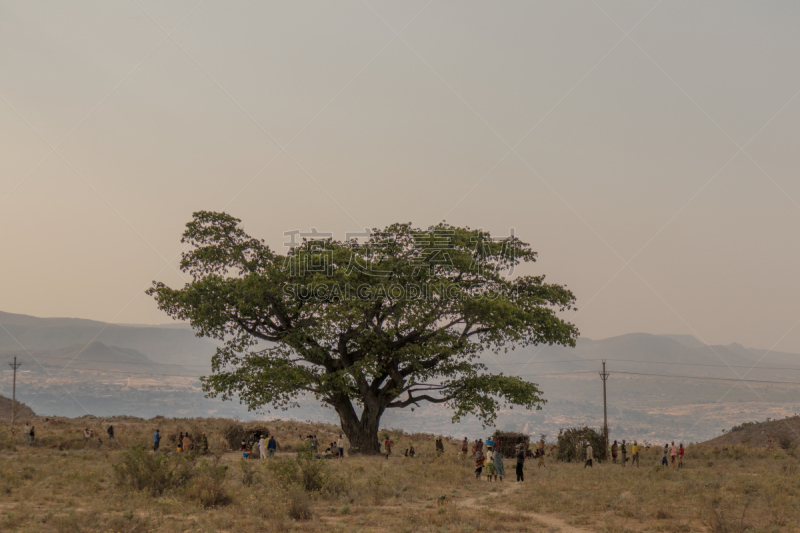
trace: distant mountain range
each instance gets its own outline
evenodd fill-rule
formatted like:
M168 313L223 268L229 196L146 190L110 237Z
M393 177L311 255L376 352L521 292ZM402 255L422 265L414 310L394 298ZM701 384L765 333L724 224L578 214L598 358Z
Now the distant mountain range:
M659 335L633 333L600 340L581 338L574 349L557 346L531 346L498 353L485 353L481 358L491 371L519 376L539 384L547 403L542 411L505 410L498 416L498 427L554 436L561 427L587 424L598 428L602 423L602 383L597 374L604 359L611 378L607 383L610 434L621 438L705 440L720 434L722 429L751 420L782 417L800 411L800 355L744 347L738 344L708 346L691 335ZM90 410L95 415L127 414L141 416L238 416L246 419L265 415L249 412L237 403L204 398L197 377L210 373L210 359L218 345L211 340L196 337L189 325L125 325L70 318L42 318L0 312L0 363L16 354L23 365L18 397L40 413L79 416ZM390 411L385 418L386 426L455 435L482 431L478 422L469 418L457 426L451 425L449 412L443 406L425 406L419 409ZM301 408L275 414L307 420L336 421L335 413L310 399L301 398ZM0 392L10 396L10 370L3 364Z
M101 356L108 357L110 362L132 362L129 358L161 364L209 366L210 357L215 353L216 345L208 340L196 337L190 326L179 323L172 325L120 325L82 319L66 318L44 318L0 312L0 353L53 352L63 353L76 347L97 343L90 349L97 356L105 349L100 346L112 347L117 353L106 352Z

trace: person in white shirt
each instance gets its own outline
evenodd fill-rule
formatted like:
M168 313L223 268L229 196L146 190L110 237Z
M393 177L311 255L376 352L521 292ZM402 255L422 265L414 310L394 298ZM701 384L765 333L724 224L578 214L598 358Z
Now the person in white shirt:
M259 456L261 460L266 459L267 454L266 451L266 440L264 435L261 435L259 440L258 442Z
M584 467L585 469L587 466L592 467L593 467L593 449L591 445L592 444L588 444L586 450L586 461Z
M29 445L31 440L30 434L31 430L30 426L26 423L25 428L24 426L25 441L26 445Z
M344 458L345 448L345 441L343 437L340 433L339 438L337 443L337 447L339 450L339 454L340 458Z

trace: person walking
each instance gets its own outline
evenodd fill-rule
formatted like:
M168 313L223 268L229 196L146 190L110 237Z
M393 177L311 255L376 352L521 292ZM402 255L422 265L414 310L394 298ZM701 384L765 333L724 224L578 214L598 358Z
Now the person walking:
M266 442L265 435L262 434L258 442L259 456L260 459L262 460L266 459ZM314 455L316 458L316 450L314 450Z
M502 455L498 449L494 449L493 454L493 464L495 471L495 480L498 476L501 483L505 474L503 459Z
M35 441L35 426L31 425L29 433L30 439L30 443L31 447L34 443Z
M156 429L153 437L154 441L153 450L155 452L157 452L159 448L161 438L159 429Z
M678 451L676 446L675 445L674 441L672 441L670 450L671 462L674 467L676 463L676 458Z
M183 432L180 432L177 442L177 453L181 453L183 450L182 446L183 440Z
M270 458L274 457L277 446L277 443L274 437L275 436L271 436L267 444L268 455Z
M683 464L683 458L685 451L685 447L684 449L683 443L680 443L678 453L678 468L682 468Z
M516 475L517 479L516 483L524 482L524 475L523 468L524 470L525 452L522 444L517 445L516 460Z
M639 450L637 441L635 440L633 444L631 449L632 453L632 467L635 463L638 469L639 465Z
M538 451L538 468L546 466L545 465L545 449L543 440L540 444Z
M467 437L464 437L462 444L461 450L461 454L465 457L467 456L468 450L469 444L468 446L468 441Z
M626 455L627 455L626 439L623 439L622 442L620 449L621 454L622 466L623 467L625 467L627 459Z
M612 464L616 464L617 463L618 451L618 445L616 440L615 439L611 447Z
M660 463L664 466L669 466L668 460L667 458L669 451L669 445L665 444L662 450L662 463Z
M483 441L479 440L476 440L476 444L477 452L483 454Z
M587 444L586 451L586 461L584 467L585 469L587 466L593 468L593 449L591 445L592 444Z
M30 445L31 439L30 435L31 431L31 427L30 426L27 422L24 428L25 442L26 445Z
M184 435L182 443L184 452L185 451L190 451L192 446L192 442L188 432Z

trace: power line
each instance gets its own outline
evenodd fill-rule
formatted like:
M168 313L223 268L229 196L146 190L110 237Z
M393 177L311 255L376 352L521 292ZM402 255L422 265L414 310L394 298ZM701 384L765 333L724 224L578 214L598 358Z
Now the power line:
M690 366L714 367L719 368L743 368L755 370L789 370L800 371L800 367L769 367L741 365L724 365L696 363L661 361L652 361L628 359L621 359L607 358L603 359L597 358L572 360L554 361L533 361L526 363L502 363L502 365L498 363L482 363L488 366L510 366L537 364L585 363L605 360L610 361L652 364Z

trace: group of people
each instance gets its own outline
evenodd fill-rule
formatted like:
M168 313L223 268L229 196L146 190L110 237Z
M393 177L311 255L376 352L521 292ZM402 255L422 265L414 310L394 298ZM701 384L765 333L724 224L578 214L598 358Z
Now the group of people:
M274 457L277 446L277 442L274 436L270 436L269 440L266 439L266 435L262 434L257 443L259 454L259 458L263 460L269 457ZM246 459L253 457L252 451L253 445L252 441L249 443L243 440L241 444L242 457Z
M35 437L35 430L34 426L26 423L24 430L26 445L33 445Z
M86 426L83 431L83 435L84 445L87 445L90 440L94 438L94 430ZM109 425L106 431L110 442L116 442L115 434L113 425ZM99 444L102 444L103 442L101 438L98 438Z
M304 440L310 444L312 456L319 459L331 459L344 458L345 454L345 442L343 434L340 434L337 441L330 442L329 445L323 453L319 452L320 448L319 441L316 435L308 435Z
M495 481L499 479L502 483L505 473L503 455L499 450L496 442L491 439L486 440L487 453L483 453L484 442L476 438L471 450L475 465L475 473L476 479L480 479L485 468L487 481ZM524 483L524 464L527 457L538 458L538 467L545 467L544 459L545 455L544 442L540 442L538 447L533 452L527 449L523 442L515 446L514 456L516 464L516 483ZM461 456L465 458L469 451L469 442L466 436L462 442ZM439 450L439 444L441 437L437 442L437 453Z
M621 463L624 468L627 461L627 444L624 438L620 444L615 440L610 448L613 464L617 464L618 455L621 454ZM632 467L634 464L639 468L639 450L638 441L635 440L631 446L631 451Z
M187 452L195 450L203 454L208 453L209 449L208 439L204 431L202 432L198 444L194 443L189 433L180 432L177 442L176 452L179 453ZM157 428L154 437L154 451L157 450L161 439L160 432Z
M667 457L671 457L672 465L676 466L680 469L683 465L683 459L685 452L685 448L682 442L677 447L673 440L671 444L665 444L662 450L662 459L661 464L668 467L670 463ZM617 463L619 457L624 468L628 459L627 454L627 445L624 438L620 444L616 439L611 446L610 451L613 465ZM631 453L632 465L640 466L639 458L640 450L638 443L635 439L631 447ZM584 468L593 466L593 449L590 443L586 443L585 454L586 459Z
M685 450L683 443L680 443L677 448L673 440L670 447L670 444L665 444L662 450L662 460L661 464L664 466L669 466L667 455L671 456L671 462L673 466L676 466L676 457L677 459L677 467L682 469Z

